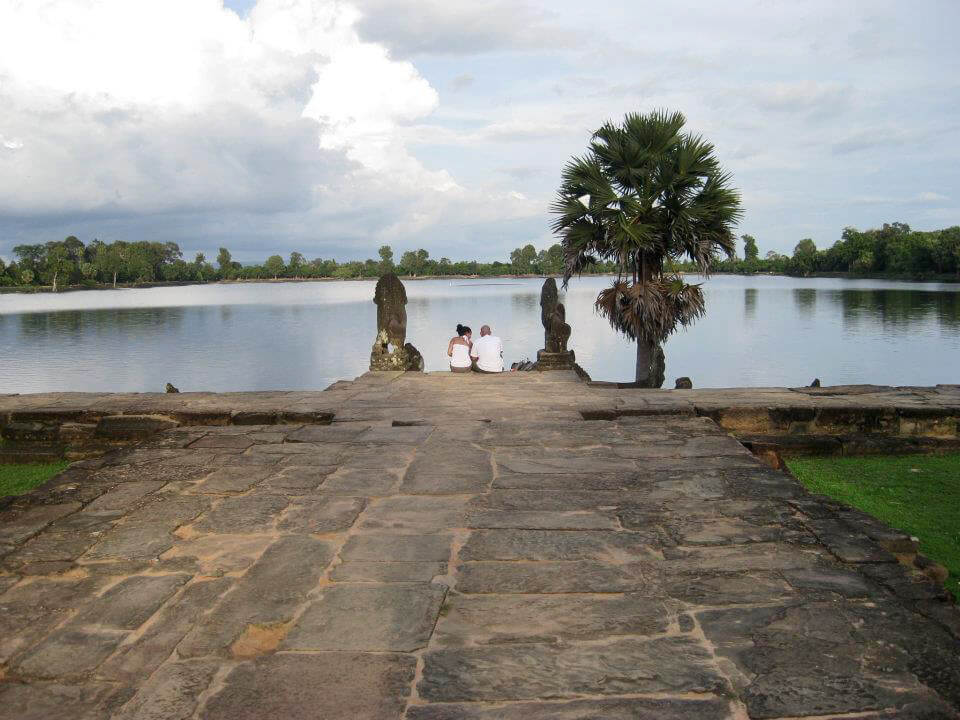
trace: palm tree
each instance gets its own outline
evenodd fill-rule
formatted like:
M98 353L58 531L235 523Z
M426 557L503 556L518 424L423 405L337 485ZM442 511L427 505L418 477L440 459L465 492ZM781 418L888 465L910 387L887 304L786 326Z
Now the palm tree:
M662 344L677 327L689 325L706 311L701 285L685 283L672 261L688 257L704 275L721 252L731 258L737 246L733 230L741 215L739 192L730 187L731 176L718 165L713 146L700 136L681 131L686 121L680 112L655 111L648 114L627 113L622 124L606 123L593 134L587 154L572 158L563 169L561 185L551 211L557 215L552 230L560 236L564 254L564 287L573 275L598 262L613 262L617 272L616 282L598 295L594 307L620 332L637 342L636 382L643 387L661 387L664 377Z

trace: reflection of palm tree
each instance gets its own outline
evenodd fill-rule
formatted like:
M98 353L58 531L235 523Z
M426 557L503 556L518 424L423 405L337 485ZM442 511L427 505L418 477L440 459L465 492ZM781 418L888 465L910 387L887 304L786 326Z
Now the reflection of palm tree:
M561 187L551 210L558 216L552 229L561 236L565 260L564 282L599 260L616 263L618 276L614 285L599 294L594 305L616 329L637 342L636 381L644 386L659 387L663 381L663 354L660 346L678 325L687 326L706 311L700 285L687 284L672 268L671 260L689 257L705 275L719 252L732 256L737 245L732 229L741 215L739 194L729 186L730 176L723 171L713 154L713 146L702 138L682 131L685 121L683 114L658 111L646 115L628 114L620 126L609 122L595 132L586 156L573 158L563 170Z
M755 319L758 294L757 288L744 288L744 313L746 319Z

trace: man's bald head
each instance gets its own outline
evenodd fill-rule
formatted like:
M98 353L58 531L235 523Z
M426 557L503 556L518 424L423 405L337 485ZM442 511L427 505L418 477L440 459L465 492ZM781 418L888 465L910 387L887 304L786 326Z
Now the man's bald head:
M481 337L489 335L492 333L491 329L489 325L483 325L480 331Z

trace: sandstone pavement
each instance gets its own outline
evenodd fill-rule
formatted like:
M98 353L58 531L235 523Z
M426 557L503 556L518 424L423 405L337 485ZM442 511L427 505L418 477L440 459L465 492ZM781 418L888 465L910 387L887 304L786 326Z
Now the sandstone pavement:
M164 413L182 413L150 439L73 465L45 486L0 510L0 718L230 719L371 718L506 720L829 718L960 719L960 615L941 588L909 572L896 558L909 540L850 509L808 495L794 479L761 463L717 423L681 407L654 408L647 414L599 411L634 403L621 390L590 386L568 372L484 376L381 372L334 385L327 392L155 398ZM116 401L135 413L154 400L124 396ZM206 424L221 417L230 406L232 424ZM88 406L112 410L100 396ZM169 403L196 403L188 412Z

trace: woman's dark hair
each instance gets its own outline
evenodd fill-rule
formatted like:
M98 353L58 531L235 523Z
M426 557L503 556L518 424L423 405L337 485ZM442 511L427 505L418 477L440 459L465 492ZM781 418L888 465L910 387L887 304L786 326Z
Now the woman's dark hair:
M473 331L469 327L464 325L458 324L456 330L458 336L462 336Z

